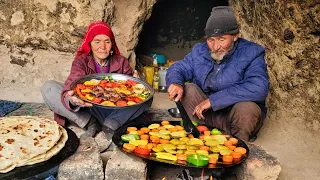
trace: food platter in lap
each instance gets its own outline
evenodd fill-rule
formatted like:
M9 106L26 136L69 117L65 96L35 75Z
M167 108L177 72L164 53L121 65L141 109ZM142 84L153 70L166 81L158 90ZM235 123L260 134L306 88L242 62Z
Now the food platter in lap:
M154 90L149 84L142 80L128 75L113 73L108 73L104 74L95 74L87 75L72 83L71 87L79 98L96 106L105 108L116 109L126 108L134 106L140 105L145 102L152 98L154 94Z
M31 116L10 116L0 118L0 179L7 179L20 178L22 179L31 177L49 170L58 165L65 159L75 152L79 144L78 138L76 136L71 130L64 128L56 123L55 121L39 117Z
M181 166L197 168L225 168L234 166L241 163L246 160L249 154L248 146L242 140L227 134L222 130L205 125L199 125L198 128L201 134L199 138L195 138L185 132L179 121L166 121L167 125L163 125L163 121L152 121L148 122L136 123L134 122L122 127L116 131L112 139L115 144L124 152L146 159L159 162Z

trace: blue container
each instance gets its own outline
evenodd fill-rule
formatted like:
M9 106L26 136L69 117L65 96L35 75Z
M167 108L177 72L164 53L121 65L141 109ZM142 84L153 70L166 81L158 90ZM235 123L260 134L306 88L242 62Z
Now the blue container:
M157 54L151 53L150 56L152 56L152 57L157 59L157 63L160 64L166 64L166 60L165 55L161 54Z

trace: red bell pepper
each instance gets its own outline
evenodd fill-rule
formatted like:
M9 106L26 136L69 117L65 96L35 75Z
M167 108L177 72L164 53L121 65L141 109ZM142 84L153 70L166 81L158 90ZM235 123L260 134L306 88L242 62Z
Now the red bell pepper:
M76 92L80 98L86 100L87 99L81 92L80 88L78 86L74 89L76 89Z
M136 103L144 102L143 101L141 98L137 97L135 97L134 100Z
M99 84L99 86L103 87L104 88L105 88L108 82L105 80L101 80Z
M148 149L143 148L139 147L137 147L136 149L135 147L135 152L139 154L145 155L149 155L150 154L150 150Z
M205 126L199 125L201 126L197 126L198 131L202 133L205 131L206 131L210 130Z
M106 85L107 88L113 88L114 87L114 83L110 82L107 82Z
M102 100L102 98L99 98L95 97L92 101L98 104L100 104Z
M116 102L116 106L127 106L127 103L124 101L120 100Z
M86 89L86 86L82 84L78 84L75 86L81 90L82 89Z
M135 101L135 97L133 97L127 96L126 99L128 101Z
M131 86L133 86L137 84L138 83L132 80L127 80L126 83L127 84Z

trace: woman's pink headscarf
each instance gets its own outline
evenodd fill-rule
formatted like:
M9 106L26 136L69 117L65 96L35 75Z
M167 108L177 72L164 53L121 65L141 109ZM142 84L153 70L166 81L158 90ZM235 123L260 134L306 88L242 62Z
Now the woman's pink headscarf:
M96 35L102 34L106 35L111 39L112 43L112 49L115 54L120 55L120 52L116 44L114 36L112 31L109 25L104 22L95 22L91 24L90 24L86 33L83 40L82 44L78 50L77 53L76 57L77 57L83 54L88 55L91 51L90 43Z

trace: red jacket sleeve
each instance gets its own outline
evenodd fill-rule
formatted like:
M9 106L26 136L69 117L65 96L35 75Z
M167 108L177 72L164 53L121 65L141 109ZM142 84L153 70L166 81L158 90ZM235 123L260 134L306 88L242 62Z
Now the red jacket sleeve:
M87 67L87 65L83 62L86 62L82 59L87 57L85 56L79 56L73 61L70 73L67 79L64 84L64 87L61 94L61 101L65 108L69 110L75 110L80 108L72 109L70 106L69 101L70 100L66 99L66 94L70 89L71 91L71 86L72 82L73 82L88 74L86 71Z

